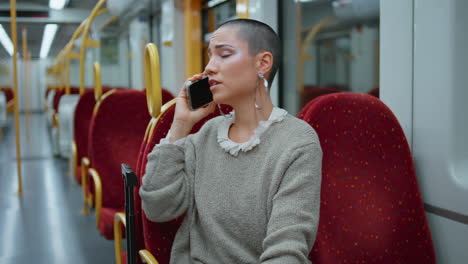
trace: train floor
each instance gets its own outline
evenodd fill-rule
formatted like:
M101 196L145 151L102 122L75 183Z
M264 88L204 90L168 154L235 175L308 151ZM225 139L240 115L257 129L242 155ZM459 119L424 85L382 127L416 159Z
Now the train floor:
M2 129L2 135L0 139L0 264L13 264L34 263L40 264L59 263L115 263L113 240L109 241L101 237L95 226L95 219L94 214L84 215L80 213L82 206L82 198L81 187L68 174L68 163L65 159L54 158L51 146L51 138L44 113L34 113L28 116L21 115L21 148L23 191L23 195L18 195L15 132L13 118L10 118L8 127Z

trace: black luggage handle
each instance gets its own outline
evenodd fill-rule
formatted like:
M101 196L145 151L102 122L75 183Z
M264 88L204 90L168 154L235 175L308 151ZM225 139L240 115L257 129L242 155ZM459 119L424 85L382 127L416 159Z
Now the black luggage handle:
M121 168L125 186L125 204L126 224L127 256L127 264L136 264L135 239L135 233L134 197L133 195L134 187L138 186L138 180L136 174L134 173L129 165L122 163Z

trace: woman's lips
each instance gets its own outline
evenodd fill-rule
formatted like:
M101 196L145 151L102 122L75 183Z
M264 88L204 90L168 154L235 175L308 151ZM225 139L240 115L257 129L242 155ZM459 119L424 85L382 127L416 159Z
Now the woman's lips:
M211 91L221 84L222 83L218 81L213 79L211 79L209 80L210 88Z

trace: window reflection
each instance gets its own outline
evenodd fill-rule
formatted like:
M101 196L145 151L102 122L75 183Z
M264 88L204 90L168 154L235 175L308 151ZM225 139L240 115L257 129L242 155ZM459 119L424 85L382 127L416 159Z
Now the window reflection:
M372 17L345 19L341 17L335 17L335 12L331 1L298 2L293 0L288 0L280 2L280 20L281 28L280 33L283 43L283 61L281 87L280 105L292 113L296 113L308 102L321 95L340 92L370 93L378 97L379 69L379 29L378 12Z

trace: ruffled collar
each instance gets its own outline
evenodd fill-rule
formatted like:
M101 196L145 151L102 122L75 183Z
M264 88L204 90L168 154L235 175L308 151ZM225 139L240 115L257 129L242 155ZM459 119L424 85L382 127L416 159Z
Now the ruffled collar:
M240 151L247 152L255 147L260 144L260 137L271 125L275 123L280 122L287 116L288 112L285 110L277 107L273 107L272 113L270 115L269 119L265 121L260 121L251 138L247 141L242 143L238 143L233 141L229 139L228 135L229 129L232 124L235 120L235 114L233 110L228 116L224 118L223 122L219 125L217 133L217 140L221 147L227 152L236 157Z

